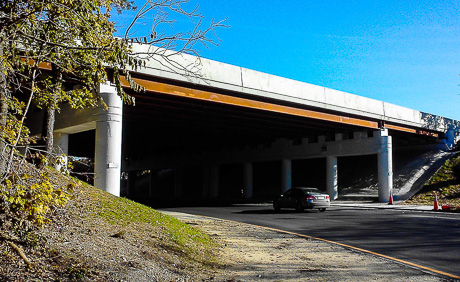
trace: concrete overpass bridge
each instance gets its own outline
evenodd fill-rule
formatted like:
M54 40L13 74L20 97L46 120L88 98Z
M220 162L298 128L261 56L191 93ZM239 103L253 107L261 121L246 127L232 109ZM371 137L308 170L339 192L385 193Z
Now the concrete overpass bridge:
M123 79L125 91L136 97L136 106L122 105L114 86L109 82L100 86L99 92L108 106L108 110L92 109L77 111L63 108L56 120L55 130L56 142L66 153L75 148L79 135L90 148L95 148L95 186L118 196L137 193L150 198L163 197L176 198L191 196L204 198L270 196L280 193L291 187L316 183L335 200L339 195L339 181L342 176L339 163L340 159L367 155L378 176L378 200L386 203L393 188L393 161L394 149L400 147L427 146L432 149L449 150L460 138L460 122L376 100L218 62L186 55L171 55L170 61L195 68L200 76L191 76L183 69L161 60L148 60L146 66L132 73L135 80L146 89L141 93L132 91L128 83ZM154 47L138 44L134 48L142 53L150 53ZM353 158L347 162L347 171L353 171Z

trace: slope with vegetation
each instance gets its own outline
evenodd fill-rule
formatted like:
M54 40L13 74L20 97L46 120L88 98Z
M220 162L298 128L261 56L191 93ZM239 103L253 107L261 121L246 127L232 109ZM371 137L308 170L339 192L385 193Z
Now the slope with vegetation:
M136 92L143 89L131 79L130 70L140 67L145 59L162 59L173 69L182 74L199 76L194 65L181 65L165 54L163 50L197 55L195 44L215 44L214 29L223 26L222 21L211 21L204 29L198 7L189 9L188 0L161 0L147 1L139 8L134 7L131 0L83 0L79 1L57 0L17 0L0 3L0 249L0 280L56 279L85 277L101 279L123 277L122 273L145 268L137 263L139 256L152 261L153 266L163 267L157 277L145 270L142 275L150 275L157 280L169 280L182 275L182 270L196 264L201 268L212 261L211 253L216 246L204 235L194 229L132 202L115 198L70 179L65 179L46 165L63 166L63 157L55 153L53 137L56 113L65 102L75 110L105 105L98 93L99 84L109 81L115 85L119 96L127 103L134 103L134 98L123 92L119 77L124 76ZM38 141L29 137L28 121L30 109L40 109L44 112L43 131ZM116 24L110 20L113 12L134 12L132 20L123 37L115 37ZM131 50L131 42L141 42L150 46L150 51L141 58ZM173 29L175 20L187 18L190 24L184 30ZM132 31L138 30L137 24L145 25L147 17L152 27L145 33ZM140 237L149 239L148 246L139 246ZM44 149L30 148L35 141L40 142ZM165 255L159 255L164 249Z
M434 194L436 194L440 205L447 205L452 206L451 210L460 210L460 153L457 153L450 159L443 166L425 185L420 192L404 203L408 204L433 205L434 198Z
M40 228L32 228L25 232L22 228L11 229L4 225L0 227L1 236L0 241L0 280L6 281L55 280L64 280L82 278L89 280L156 280L167 281L179 279L200 280L212 276L213 270L218 265L216 256L220 245L198 230L171 217L160 213L150 208L123 198L118 198L91 186L80 183L70 195L73 195L65 207L56 207L54 212L45 214L49 223ZM46 168L43 173L47 174L51 185L75 185L75 181L62 175L52 169Z

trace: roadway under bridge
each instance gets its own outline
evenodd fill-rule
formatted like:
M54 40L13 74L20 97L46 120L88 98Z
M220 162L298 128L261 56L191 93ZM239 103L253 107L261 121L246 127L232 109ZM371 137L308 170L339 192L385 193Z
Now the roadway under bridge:
M380 202L387 202L391 193L397 194L406 183L394 185L394 161L411 151L413 156L433 151L449 151L460 138L460 122L384 102L213 61L182 54L169 57L181 65L193 65L196 69L196 76L163 61L148 59L145 67L132 72L132 78L146 89L142 92L136 92L124 81L125 91L136 97L136 105L123 105L110 81L100 86L99 92L109 109L98 108L79 111L63 108L57 117L55 128L55 143L67 154L84 154L95 158L95 186L118 196L128 196L144 202L185 199L211 199L258 198L269 199L294 186L314 186L324 190L334 199L339 197L344 187L353 182L362 181L370 174L374 175L377 197ZM138 44L133 47L145 53L158 52L155 47ZM34 117L36 124L31 131L40 132L42 113L38 112Z

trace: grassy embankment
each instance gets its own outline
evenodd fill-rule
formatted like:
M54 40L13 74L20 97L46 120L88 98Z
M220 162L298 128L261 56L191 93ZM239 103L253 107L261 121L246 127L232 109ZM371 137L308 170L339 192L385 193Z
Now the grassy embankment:
M410 199L405 202L406 204L429 205L433 205L434 197L434 193L437 193L439 205L447 205L457 207L452 209L460 210L460 152L455 155L444 164L444 165L428 182L422 189L422 190Z
M219 246L214 240L197 229L151 208L124 198L116 197L89 185L82 184L75 195L75 199L69 202L64 209L57 211L50 224L37 232L35 238L40 238L32 243L27 241L20 244L25 254L33 262L33 267L27 266L14 250L8 247L7 242L0 242L0 265L0 280L63 280L79 278L90 280L117 280L129 278L137 271L144 274L155 269L163 273L155 278L160 280L195 279L212 276L213 269L219 265L217 257ZM67 181L65 177L53 171L53 181ZM155 272L149 274L155 276Z

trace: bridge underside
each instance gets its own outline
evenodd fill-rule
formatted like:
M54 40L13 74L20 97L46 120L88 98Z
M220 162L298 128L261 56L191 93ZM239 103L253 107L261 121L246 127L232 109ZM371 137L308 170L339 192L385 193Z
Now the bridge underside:
M383 103L383 112L391 111L391 117L380 116L376 113L366 112L374 107L378 112L379 101L371 101L347 94L324 90L327 98L342 97L349 111L339 112L338 101L333 105L316 101L310 105L299 103L300 99L280 99L284 94L263 93L255 95L248 92L269 91L242 87L220 88L201 83L194 83L143 75L134 79L147 90L142 93L133 92L124 80L126 92L136 97L136 105L122 105L114 86L109 83L100 85L99 91L109 110L95 109L76 111L64 108L55 121L56 144L66 153L78 152L95 159L95 185L115 195L132 197L145 202L184 199L217 199L253 198L270 199L294 186L313 186L322 189L335 199L350 185L370 186L378 187L378 200L385 203L393 189L393 157L398 163L399 151L405 151L409 148L422 148L426 150L442 147L445 135L453 141L458 134L453 130L447 131L429 130L415 126L413 120L398 122L398 107ZM285 82L293 87L304 87L296 82L279 80L283 82L273 87L287 94L289 89L280 87ZM428 128L436 128L440 117L428 115ZM318 95L318 87L305 85L305 94ZM35 132L40 132L41 118L30 118L35 121ZM360 109L352 109L356 103L361 103ZM369 181L369 175L373 175L374 181ZM368 102L374 106L361 106ZM242 77L247 71L241 70Z
M409 149L419 148L423 151L450 149L460 138L460 122L376 100L205 59L161 49L145 44L134 44L133 48L141 54L169 54L167 58L182 66L191 65L199 68L203 79L192 77L161 60L161 56L154 59L147 55L143 67L131 73L135 80L147 90L143 93L132 92L129 84L122 76L121 80L126 91L136 97L136 106L123 105L111 82L100 85L99 92L108 109L99 108L80 111L71 110L65 104L56 119L55 130L55 143L65 153L79 152L94 158L95 186L114 194L150 200L189 198L209 199L222 198L270 198L294 186L315 186L326 191L335 200L351 182L360 182L360 186L378 187L378 200L385 203L393 191L393 166L401 164L400 152L406 154ZM28 119L31 132L40 134L44 112L35 112ZM376 181L367 181L369 174Z
M372 137L372 132L380 130L382 125L378 120L366 120L366 124L338 122L269 111L252 107L244 107L204 100L191 99L186 97L151 92L141 93L130 93L137 98L135 106L129 105L123 105L123 157L128 158L137 158L145 156L146 152L158 153L179 151L202 151L225 150L253 146L268 145L281 138L288 139L298 143L304 138L308 138L312 142L322 136L328 141L334 140L336 134L343 134L342 139L352 139L356 132L365 132ZM395 145L402 144L417 144L436 143L437 136L416 134L410 132L395 130L390 127L389 131ZM333 112L328 112L332 115L344 118L349 118ZM310 111L320 111L312 108L304 108ZM270 101L266 102L275 105L279 104ZM297 107L299 105L291 105L286 106ZM416 130L406 127L407 130Z
M146 83L146 93L129 92L136 97L136 106L122 105L118 102L114 87L107 85L101 88L101 93L109 107L109 111L99 111L97 122L85 129L95 129L96 164L95 169L96 174L95 185L116 195L127 196L145 202L163 202L167 200L203 200L249 198L270 199L294 186L312 186L320 188L330 194L332 199L336 199L349 184L361 181L360 185L378 187L378 200L386 202L393 187L393 156L398 148L435 145L440 140L437 132L421 132L417 129L351 115L344 116L336 112L267 99L252 100L240 93L232 93L210 88L196 87L158 79L153 85ZM63 125L58 131L58 140L68 139L70 134L70 150L75 151L76 133L84 130L69 130ZM363 180L370 175L374 175L375 182ZM121 186L117 186L121 171ZM69 141L60 143L68 146Z

